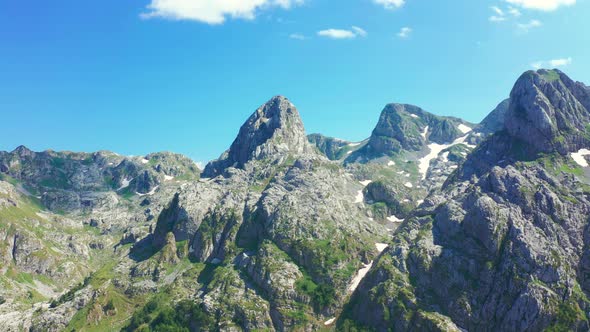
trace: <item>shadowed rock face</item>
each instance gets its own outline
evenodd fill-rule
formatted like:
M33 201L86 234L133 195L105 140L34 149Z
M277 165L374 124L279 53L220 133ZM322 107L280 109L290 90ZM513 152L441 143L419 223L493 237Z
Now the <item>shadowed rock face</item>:
M563 154L577 150L583 146L587 146L590 141L590 133L586 127L590 122L590 115L588 111L590 104L590 90L584 84L573 81L563 73L557 70L528 71L520 77L512 90L510 107L506 115L505 124L507 131L513 136L523 140L539 151L548 152L556 150Z
M510 99L505 99L487 116L480 123L477 127L476 130L480 131L485 134L492 134L496 132L504 129L504 125L506 114L510 105Z
M312 144L316 146L328 159L333 160L338 160L343 156L344 148L348 146L350 142L332 137L328 137L320 134L309 134L308 137L308 141Z
M276 96L262 106L253 113L240 129L239 133L229 149L219 159L208 164L204 172L204 176L213 177L222 173L227 167L244 168L245 164L252 160L270 159L276 161L287 158L289 154L297 155L312 151L306 137L304 127L296 108L286 97Z

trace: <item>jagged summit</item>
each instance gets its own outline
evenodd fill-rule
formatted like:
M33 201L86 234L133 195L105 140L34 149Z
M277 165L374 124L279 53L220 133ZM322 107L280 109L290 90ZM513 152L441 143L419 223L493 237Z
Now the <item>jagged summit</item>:
M295 107L285 96L275 96L255 111L242 126L236 138L229 149L217 160L210 162L206 167L204 173L205 177L212 177L220 174L228 167L243 168L246 163L252 160L268 159L273 160L279 160L289 155L298 155L312 151L306 137L305 130L298 111Z
M587 127L590 122L590 89L583 84L572 80L560 70L543 70L527 71L518 79L511 93L511 102L505 120L505 126L509 134L526 142L539 151L546 152L557 151L563 154L574 151L590 145L590 128Z
M25 146L24 145L20 145L11 152L11 153L22 157L27 156L34 154L34 152Z

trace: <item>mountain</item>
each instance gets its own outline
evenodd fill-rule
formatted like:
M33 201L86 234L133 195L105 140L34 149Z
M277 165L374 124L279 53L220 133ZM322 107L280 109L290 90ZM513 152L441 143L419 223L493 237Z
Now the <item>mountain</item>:
M389 329L404 330L480 330L487 331L588 330L588 299L587 214L590 208L588 171L584 158L572 159L580 154L579 149L589 147L585 134L585 122L590 113L587 107L589 89L584 85L572 81L558 70L523 73L513 88L502 131L495 133L484 141L446 182L442 188L430 194L423 204L400 226L384 252L378 259L349 302L338 324L343 328L354 326L384 331Z
M590 282L586 217L590 211L590 144L586 126L589 119L589 88L556 70L523 73L508 98L479 124L429 113L413 105L387 104L370 138L356 143L314 134L307 136L297 109L286 97L276 96L260 107L244 122L230 148L201 172L189 158L167 152L127 158L111 152L82 153L49 151L34 152L24 147L0 154L0 328L9 331L122 331L213 330L225 331L406 330L587 330Z
M281 162L290 155L311 152L311 148L306 137L304 127L297 110L289 100L282 96L276 96L255 111L240 129L239 133L229 149L217 160L208 164L203 173L205 177L213 177L220 174L228 167L244 168L249 161L255 159L259 160L267 159L271 162Z
M376 155L385 155L398 152L402 150L413 151L418 151L424 148L427 141L442 144L450 143L471 130L472 125L460 119L449 117L440 117L427 112L418 107L412 105L392 104L388 104L382 112L378 123L372 134L366 147L366 153Z

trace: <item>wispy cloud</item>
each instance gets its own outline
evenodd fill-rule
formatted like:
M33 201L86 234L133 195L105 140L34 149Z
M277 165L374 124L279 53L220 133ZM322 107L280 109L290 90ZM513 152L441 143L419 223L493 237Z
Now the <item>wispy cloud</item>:
M518 23L517 26L519 30L523 32L527 32L531 29L539 27L541 27L543 23L538 20L534 19L526 23Z
M413 30L412 28L408 27L402 27L398 33L397 34L398 37L404 39L405 39L409 38Z
M209 24L221 24L225 22L227 18L255 19L257 11L273 7L288 9L296 5L302 4L304 0L198 0L151 0L150 4L146 6L147 11L140 15L143 19L159 18L175 20L188 20L197 21Z
M573 61L574 60L570 57L566 58L561 58L544 61L538 61L531 63L531 67L532 67L536 69L540 69L544 67L548 67L553 68L558 67L562 67L570 65Z
M351 28L354 33L358 36L362 37L366 37L367 36L367 32L363 29L359 27L355 26L352 26Z
M396 9L401 7L405 4L405 0L373 0L373 2L377 4L382 6L387 9Z
M319 36L334 39L352 39L358 37L367 37L367 32L363 29L357 26L353 26L349 29L332 29L334 28L318 31L317 34Z
M523 8L530 9L546 11L553 11L557 9L562 6L570 6L576 4L576 0L504 0L511 4L519 6Z
M294 33L289 35L289 38L297 40L304 40L307 38L303 35L298 33Z
M510 6L504 10L502 9L498 6L492 6L489 8L493 11L493 15L490 16L489 19L490 22L502 22L507 20L512 17L516 18L521 16L521 12L516 8Z

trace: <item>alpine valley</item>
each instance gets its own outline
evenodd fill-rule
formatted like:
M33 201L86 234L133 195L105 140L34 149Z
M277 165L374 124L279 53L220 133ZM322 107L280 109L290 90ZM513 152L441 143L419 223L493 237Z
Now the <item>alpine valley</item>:
M106 151L87 153L45 151L35 153L22 145L11 152L0 152L0 331L559 331L588 331L590 327L590 87L574 81L558 70L540 70L523 73L507 98L478 125L458 118L434 115L414 105L386 104L370 137L361 142L350 142L317 134L307 135L296 107L284 96L273 97L246 120L229 149L202 169L185 156L166 152L131 158Z

